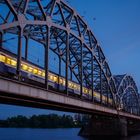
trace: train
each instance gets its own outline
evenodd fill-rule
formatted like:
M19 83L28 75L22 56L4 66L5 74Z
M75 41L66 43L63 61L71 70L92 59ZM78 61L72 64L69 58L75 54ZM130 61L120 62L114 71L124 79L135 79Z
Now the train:
M30 83L37 83L41 85L45 84L45 71L42 67L41 69L40 67L30 63L30 62L23 60L21 62L21 80L24 82L29 82L30 80ZM0 51L0 74L11 78L16 78L17 61L16 57L4 52ZM52 89L58 90L58 86L60 91L65 91L66 82L64 77L60 76L59 75L49 71L48 76L48 86ZM73 81L68 80L68 92L69 92L73 95L80 96L80 84L77 83ZM91 100L92 98L92 90L87 88L83 86L82 89L82 95L84 99ZM100 102L100 93L99 93L95 91L93 93L94 99L96 102ZM107 102L107 97L104 95L102 95L102 102L105 103ZM113 100L110 98L108 98L108 102L111 106L113 104Z

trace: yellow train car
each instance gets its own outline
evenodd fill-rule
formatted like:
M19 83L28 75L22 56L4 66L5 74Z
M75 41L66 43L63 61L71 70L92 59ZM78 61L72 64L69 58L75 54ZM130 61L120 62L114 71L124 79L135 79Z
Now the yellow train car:
M45 83L45 73L44 69L38 67L23 61L21 61L21 71L30 79L43 83ZM14 68L12 69L16 70L17 64L17 60L11 56L6 54L7 53L0 52L0 64L4 64L3 65L8 67L9 68ZM52 86L54 88L59 85L65 89L66 83L65 78L62 77L55 74L51 72L50 71L48 75L49 85ZM68 81L68 89L74 93L80 95L80 85L77 83L72 81ZM84 97L88 99L91 99L92 95L92 90L85 87L82 88L83 96ZM95 100L100 101L100 93L94 91L93 95L95 99ZM107 102L107 97L103 95L102 94L102 98L103 102ZM110 97L108 100L109 104L113 104L113 101ZM0 67L0 71L2 71L2 67Z

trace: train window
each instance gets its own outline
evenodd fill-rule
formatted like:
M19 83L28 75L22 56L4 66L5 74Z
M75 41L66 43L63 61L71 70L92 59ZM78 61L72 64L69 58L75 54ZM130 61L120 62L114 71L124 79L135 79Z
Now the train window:
M83 92L87 94L88 92L87 88L84 88L83 86Z
M78 86L78 90L80 91L80 86Z
M59 84L63 84L63 79L61 78L59 78Z
M68 82L68 87L71 88L72 84L71 82Z
M38 70L37 69L33 69L33 73L36 74L38 73Z
M61 78L59 78L59 83L62 84L62 82L63 82Z
M49 80L53 81L53 77L50 73L49 78Z
M82 92L84 92L84 88L82 88Z
M76 85L72 82L70 82L71 84L71 88L74 89L74 85Z
M65 79L63 79L63 86L65 86Z
M100 97L100 93L96 92L94 92L94 96L99 99Z
M51 74L49 72L48 74L48 78L50 81L50 78Z
M53 79L55 81L53 82L58 82L58 79L55 75Z
M28 72L32 72L33 70L33 68L32 67L28 67Z
M42 77L45 77L45 72L42 72Z
M74 83L73 86L73 87L76 91L78 89L78 85Z
M52 77L53 82L55 82L55 76L53 74Z
M104 98L105 96L105 101L107 101L107 97L105 95Z
M22 69L26 71L27 71L28 67L27 65L23 64L21 64Z
M74 83L71 83L71 88L74 89Z
M9 65L11 64L11 59L9 58L6 59L6 64L10 64Z
M109 98L109 103L112 104L113 103L112 99Z
M106 99L104 95L102 95L102 100L105 101Z
M1 55L0 56L0 62L5 62L6 58L5 56Z
M79 85L75 85L75 89L79 91L80 91L80 86Z
M89 95L92 96L92 90L89 90Z
M50 75L48 75L48 80L50 80Z
M38 75L42 76L40 75L42 75L42 71L38 70Z
M11 60L11 65L15 67L16 67L17 63L15 60Z
M82 92L85 93L85 89L83 88Z
M73 87L76 91L78 89L78 85L74 84Z

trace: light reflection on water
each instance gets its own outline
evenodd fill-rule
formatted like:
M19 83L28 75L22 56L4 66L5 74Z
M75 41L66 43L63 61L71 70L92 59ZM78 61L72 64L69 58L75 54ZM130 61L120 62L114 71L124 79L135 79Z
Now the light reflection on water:
M87 138L83 138L77 135L80 129L79 128L61 129L38 129L20 128L0 128L0 140L101 140L99 139L103 140L107 139L108 140L140 140L140 135L130 136L132 137L122 138L110 137L104 138L106 137L96 137L88 139Z

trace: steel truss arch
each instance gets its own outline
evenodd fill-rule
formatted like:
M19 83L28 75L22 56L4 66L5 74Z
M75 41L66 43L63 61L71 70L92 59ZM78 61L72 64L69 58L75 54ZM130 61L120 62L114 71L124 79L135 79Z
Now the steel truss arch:
M120 75L114 76L115 81L117 89L116 99L118 104L118 107L121 109L134 114L139 114L139 109L138 90L135 82L131 76L126 74L124 75Z
M44 55L42 67L45 69L46 77L45 75L46 87L48 88L48 82L49 63L50 59L49 57L50 51L57 55L58 59L58 70L57 74L61 76L65 77L66 85L66 92L68 95L68 79L76 82L80 85L81 95L82 97L82 91L83 87L85 87L92 90L92 100L94 101L94 91L100 93L100 101L102 104L109 105L109 99L112 99L114 103L110 106L115 106L117 100L115 100L120 90L115 79L112 75L104 54L96 38L93 33L90 29L87 24L77 12L62 0L0 0L0 9L7 9L4 14L0 14L0 50L6 50L5 43L9 43L11 39L17 38L17 75L21 74L20 73L20 65L22 59L28 60L30 56L28 52L30 45L30 40L34 41L41 45L44 51ZM22 56L22 49L25 43L25 57ZM107 100L103 100L103 96L107 96ZM7 38L7 34L11 36L10 38ZM119 82L120 88L123 82L120 84ZM66 71L63 74L63 69ZM134 91L137 92L137 90Z

